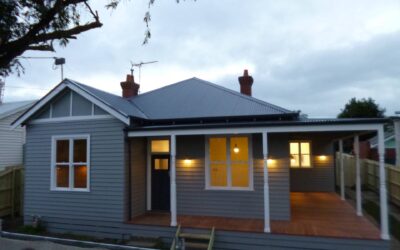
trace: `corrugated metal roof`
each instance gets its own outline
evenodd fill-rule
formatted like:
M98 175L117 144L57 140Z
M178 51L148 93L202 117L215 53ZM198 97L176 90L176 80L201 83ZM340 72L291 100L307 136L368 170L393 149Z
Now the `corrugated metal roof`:
M147 116L137 107L131 102L121 97L92 87L86 85L69 79L65 79L64 82L73 84L77 86L98 99L107 105L119 111L128 116L139 117L137 118L147 119Z
M239 93L203 80L196 78L192 78L133 97L129 100L137 106L140 110L144 112L148 118L153 120L174 119L201 118L205 117L209 118L218 117L234 117L247 116L270 115L293 114L293 112L269 103Z
M20 111L24 109L25 108L27 108L35 102L34 100L29 100L31 101L24 101L12 102L4 103L0 104L0 119L15 113Z

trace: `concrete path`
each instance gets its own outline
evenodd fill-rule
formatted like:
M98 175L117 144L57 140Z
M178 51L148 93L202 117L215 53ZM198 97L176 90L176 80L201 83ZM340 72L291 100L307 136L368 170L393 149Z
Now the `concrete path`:
M87 249L94 250L107 250L103 248L84 248L58 244L47 241L33 241L17 240L5 238L0 238L0 250L89 250Z

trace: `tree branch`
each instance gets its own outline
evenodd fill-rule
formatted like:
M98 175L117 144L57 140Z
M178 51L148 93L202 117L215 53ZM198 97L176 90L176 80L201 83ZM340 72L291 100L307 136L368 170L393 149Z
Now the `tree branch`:
M30 45L32 46L28 46L28 50L43 51L49 51L53 52L55 51L52 45Z
M35 42L35 43L42 42L50 40L55 40L64 38L71 39L76 39L75 35L90 30L90 29L99 28L102 26L102 22L96 21L94 22L88 23L84 25L80 25L75 27L68 30L64 30L56 31L50 33L40 34L36 36L31 40Z

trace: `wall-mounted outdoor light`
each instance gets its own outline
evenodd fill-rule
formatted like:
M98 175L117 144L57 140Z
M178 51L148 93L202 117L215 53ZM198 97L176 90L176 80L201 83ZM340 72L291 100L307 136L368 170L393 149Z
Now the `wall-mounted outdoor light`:
M191 166L192 164L192 160L190 159L184 159L183 161L185 166Z
M238 146L237 145L236 143L233 149L233 152L236 154L240 152L238 151L240 151Z

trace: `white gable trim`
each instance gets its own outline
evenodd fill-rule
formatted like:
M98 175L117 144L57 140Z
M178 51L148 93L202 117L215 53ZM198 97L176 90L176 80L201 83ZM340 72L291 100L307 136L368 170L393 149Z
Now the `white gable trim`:
M35 113L41 108L43 107L50 101L58 94L66 88L68 88L76 92L81 95L85 98L98 106L103 109L116 118L128 125L130 124L130 120L128 116L119 112L118 112L89 94L71 83L69 84L63 82L60 84L43 98L33 106L25 113L15 121L12 124L12 129L14 129L20 125L25 122Z
M91 115L87 116L70 116L64 117L50 118L36 119L31 121L30 124L34 124L53 123L61 122L76 121L94 120L103 119L114 119L114 116L110 115Z

